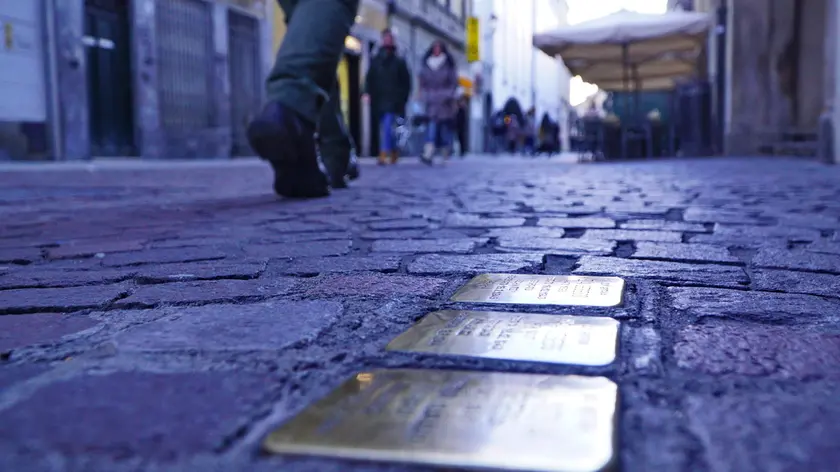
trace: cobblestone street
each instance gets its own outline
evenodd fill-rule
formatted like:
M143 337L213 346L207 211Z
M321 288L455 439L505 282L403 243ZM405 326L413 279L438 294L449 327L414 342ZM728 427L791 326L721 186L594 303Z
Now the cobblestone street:
M431 168L409 160L392 167L363 166L361 180L323 200L282 202L271 193L271 170L256 161L178 163L107 163L0 168L0 471L252 471L317 472L438 470L423 466L270 455L260 445L269 432L358 372L391 367L604 376L619 384L616 443L617 470L706 472L836 471L840 458L840 217L840 169L802 161L750 158L575 165L547 159L474 157ZM385 351L385 346L427 313L446 308L612 317L621 323L616 361L602 368ZM487 272L611 276L626 280L623 305L613 308L455 303L450 297L473 276Z

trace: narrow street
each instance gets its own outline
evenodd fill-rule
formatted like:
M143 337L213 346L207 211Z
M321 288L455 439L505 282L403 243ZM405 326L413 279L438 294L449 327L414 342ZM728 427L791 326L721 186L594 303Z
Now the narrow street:
M619 471L835 471L840 459L840 402L840 169L805 161L753 158L720 158L581 165L543 158L473 157L430 169L411 159L389 168L363 164L362 179L327 199L283 202L272 195L269 167L252 160L187 163L124 162L0 167L0 471L281 471L285 472L432 471L431 466L269 454L262 443L274 430L357 374L388 368L605 377L619 386L614 432L600 438L606 444L614 437L614 460ZM468 310L604 317L619 321L616 360L606 365L563 364L391 351L385 346L427 314L440 310ZM450 300L474 276L487 273L608 276L624 279L623 303L614 307L473 303Z

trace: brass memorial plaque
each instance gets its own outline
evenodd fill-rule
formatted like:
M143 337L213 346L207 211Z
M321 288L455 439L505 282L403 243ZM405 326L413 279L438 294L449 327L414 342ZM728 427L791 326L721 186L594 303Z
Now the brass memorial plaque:
M432 464L442 466L554 472L602 471L613 463L617 386L607 378L430 370L394 369L359 373L324 398L316 402L273 432L265 439L264 448L275 453L317 455L366 460Z
M386 350L420 352L527 361L598 366L610 364L615 360L619 321L609 318L518 313L446 310L430 313L387 345Z
M452 301L461 302L521 304L613 307L621 304L624 285L624 280L616 277L510 274L483 274L472 279L452 296Z

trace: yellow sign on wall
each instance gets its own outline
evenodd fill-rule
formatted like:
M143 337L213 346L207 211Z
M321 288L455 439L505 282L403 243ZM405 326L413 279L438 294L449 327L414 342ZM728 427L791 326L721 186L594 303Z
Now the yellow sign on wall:
M466 57L468 62L476 62L480 60L479 47L479 21L477 17L468 17L466 23Z

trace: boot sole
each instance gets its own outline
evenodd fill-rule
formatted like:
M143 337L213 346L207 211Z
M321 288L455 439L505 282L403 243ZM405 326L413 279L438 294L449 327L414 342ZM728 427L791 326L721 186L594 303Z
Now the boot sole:
M247 137L251 147L261 159L271 162L284 163L288 161L288 155L284 156L283 150L284 144L288 144L288 138L285 127L273 122L261 121L254 121L248 126L247 133Z
M329 196L329 183L326 175L300 175L296 168L297 156L289 149L290 139L285 127L276 123L264 121L252 121L247 130L247 137L252 148L260 158L267 161L271 164L275 174L274 189L278 195L288 198L317 198Z

